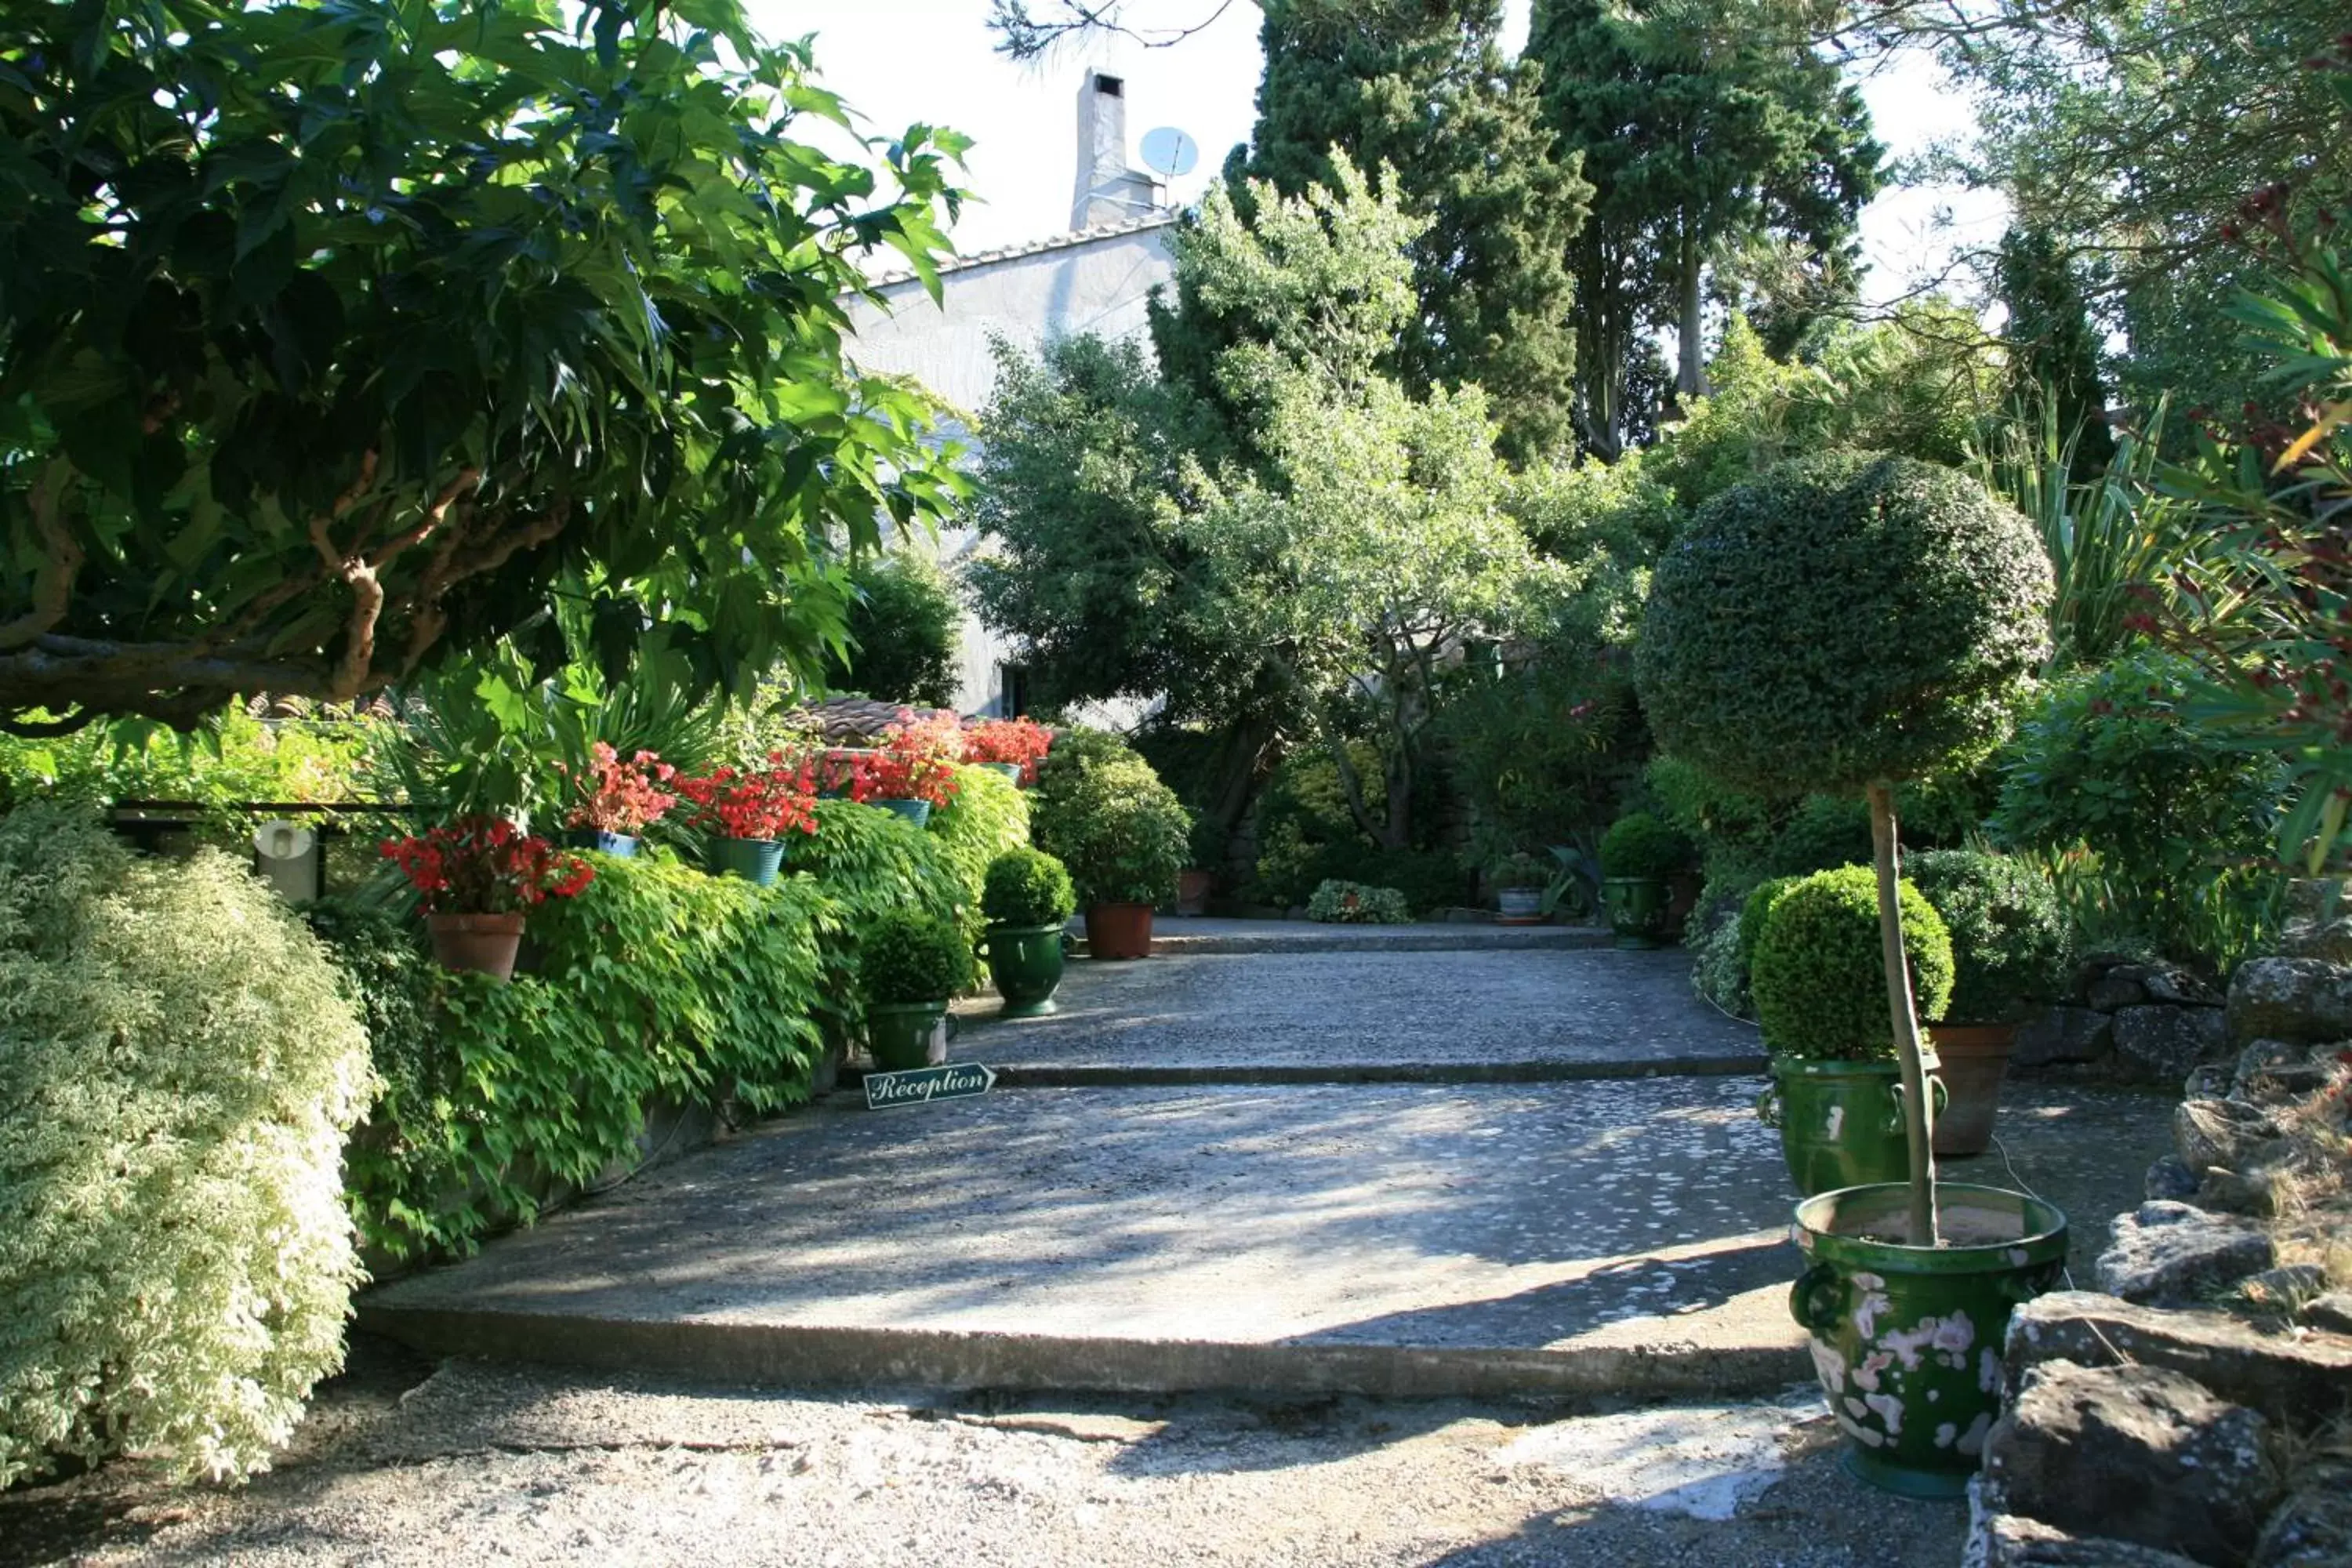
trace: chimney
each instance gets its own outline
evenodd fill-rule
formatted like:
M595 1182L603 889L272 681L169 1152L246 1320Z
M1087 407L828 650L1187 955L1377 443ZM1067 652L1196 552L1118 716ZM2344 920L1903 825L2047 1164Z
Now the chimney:
M1156 183L1129 167L1124 79L1088 68L1081 83L1077 104L1077 165L1071 225L1074 232L1135 217L1158 206Z

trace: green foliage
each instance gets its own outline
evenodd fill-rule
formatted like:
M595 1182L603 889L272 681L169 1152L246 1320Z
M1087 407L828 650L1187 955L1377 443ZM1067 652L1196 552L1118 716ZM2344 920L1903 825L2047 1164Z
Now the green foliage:
M858 971L861 994L868 1006L946 1002L969 984L973 975L971 945L957 924L935 915L915 910L900 910L884 916L866 932L860 947Z
M1189 863L1191 818L1175 795L1140 758L1131 754L1083 763L1078 758L1062 759L1059 742L1042 771L1035 805L1034 833L1037 846L1065 861L1082 904L1159 903L1173 895L1178 873Z
M1735 950L1740 984L1744 990L1751 975L1756 943L1768 923L1772 909L1781 896L1813 873L1773 877L1757 885L1743 901L1738 915L1739 934Z
M976 939L985 921L982 905L992 865L1003 854L1028 847L1032 836L1030 798L1013 782L986 768L968 765L955 769L956 795L932 814L928 833L961 888L957 908L969 936Z
M1663 747L1717 774L1726 784L1763 794L1850 789L1971 764L1996 745L2031 675L2045 658L2050 568L2029 523L1963 475L1909 460L1855 454L1798 459L1708 502L1656 571L1635 668L1645 710Z
M359 799L358 777L364 749L378 722L319 712L266 721L254 717L243 704L230 704L184 734L134 721L37 741L0 735L0 803L43 797L96 805L133 799L192 802L209 809L240 802L323 802Z
M1334 151L1361 169L1391 168L1402 206L1426 225L1409 247L1418 308L1386 359L1386 368L1416 391L1435 384L1480 384L1493 399L1505 450L1521 459L1567 448L1570 437L1568 401L1573 383L1572 282L1562 261L1589 195L1572 160L1554 157L1551 132L1539 122L1534 70L1506 58L1497 41L1503 14L1496 0L1449 0L1428 5L1334 6L1326 0L1273 0L1262 8L1265 68L1249 147L1228 163L1228 181L1265 180L1287 197L1336 183Z
M2106 422L2106 399L2101 374L2102 339L2090 319L2083 276L2052 230L2028 226L2012 226L2000 239L1996 271L1999 294L2008 314L2002 335L2009 348L2011 399L2041 415L2093 472L2107 466L2115 455L2115 437Z
M542 905L530 918L537 968L508 985L419 966L413 941L339 910L322 926L362 990L387 1089L354 1148L349 1174L353 1204L367 1240L396 1258L469 1250L488 1230L533 1217L550 1180L584 1186L614 1163L630 1161L649 1104L740 1104L759 1111L805 1100L824 1021L846 1021L850 1008L827 976L843 969L840 910L802 879L765 889L659 859L594 857L595 880L575 899Z
M1307 904L1309 920L1328 923L1406 924L1413 919L1403 892L1399 889L1330 879L1317 885Z
M1943 920L1952 942L1955 978L1946 1018L1956 1025L2018 1022L2034 1008L2055 999L2071 976L2071 937L2056 894L2047 877L2027 863L2001 856L1961 850L1942 850L1907 857L1905 865L1914 881Z
M1647 812L1634 812L1617 819L1601 839L1598 855L1603 875L1612 878L1664 879L1690 868L1695 853L1688 838Z
M631 2L572 16L543 5L444 8L383 0L244 6L161 1L9 9L0 37L12 88L0 103L0 193L15 235L0 273L0 717L138 715L193 725L236 692L353 700L526 627L567 574L623 618L662 615L704 652L702 677L742 683L781 660L811 677L842 621L828 540L875 548L881 517L904 526L943 514L962 489L948 455L924 443L929 404L846 361L840 297L873 294L859 261L888 247L933 284L958 137L918 127L896 142L866 142L839 101L814 84L808 44L765 45L730 0L677 9ZM794 136L819 122L854 145L852 163Z
M2086 666L2116 658L2140 639L2135 629L2155 605L2169 597L2177 574L2195 559L2197 545L2190 506L2154 490L2168 409L2160 398L2139 430L2107 434L2107 458L2100 460L2077 435L2062 437L2057 408L2044 405L2036 420L2013 419L2003 424L1979 470L1985 482L2036 523L2054 576L2050 626L2058 666Z
M2112 935L2136 932L2175 958L2227 962L2251 947L2266 923L2280 879L2268 861L2284 780L2276 758L2245 751L2195 721L2189 689L2191 668L2177 657L2146 652L2059 682L2024 717L2001 758L2001 794L1990 826L1999 839L2019 847L2095 858L2096 896Z
M1638 728L1631 691L1621 675L1559 658L1538 657L1527 665L1500 671L1494 679L1456 685L1435 728L1447 751L1447 780L1471 805L1476 825L1474 841L1480 858L1570 842L1607 816L1633 771Z
M1524 55L1540 64L1547 120L1593 187L1591 215L1569 249L1576 283L1578 431L1587 451L1612 459L1649 411L1628 406L1627 390L1654 326L1676 324L1685 342L1684 394L1704 392L1697 359L1707 254L1734 240L1771 237L1802 247L1803 292L1834 295L1848 263L1858 210L1876 188L1880 156L1859 94L1818 51L1739 37L1699 38L1665 8L1613 6L1600 0L1538 0Z
M1753 1016L1753 1003L1748 982L1747 951L1751 944L1747 938L1748 926L1744 913L1737 912L1715 923L1697 943L1692 969L1692 986L1698 995L1734 1017L1748 1018Z
M1677 756L1663 753L1654 756L1641 774L1641 793L1663 821L1685 834L1699 847L1705 871L1710 880L1753 879L1768 865L1774 840L1790 810L1787 802L1743 793L1719 783L1714 776Z
M982 621L1019 647L1048 708L1085 700L1166 694L1172 719L1210 717L1253 680L1255 650L1231 647L1202 634L1191 605L1205 589L1175 525L1181 510L1196 492L1192 468L1223 440L1215 416L1197 396L1157 379L1138 344L1078 334L1048 342L1034 360L1007 342L996 342L997 381L983 428L973 520L992 548L973 560L968 573Z
M989 864L982 906L989 924L1022 927L1057 925L1068 921L1076 907L1075 889L1066 869L1058 859L1039 850L1023 847L1006 851Z
M1821 1058L1875 1059L1892 1058L1895 1048L1889 1016L1874 870L1866 866L1816 873L1782 892L1772 903L1750 960L1750 985L1765 1046L1774 1053ZM1918 1015L1932 1021L1943 1017L1955 979L1951 940L1936 910L1907 879L1899 886L1899 919Z
M887 810L845 800L818 800L814 808L817 825L814 835L793 840L791 868L824 893L829 911L822 917L829 1011L826 1019L853 1033L864 1014L856 982L856 952L865 932L887 914L901 910L919 910L966 922L976 931L981 917L961 876L946 857L940 837Z
M858 692L881 700L924 708L952 708L956 703L962 612L941 570L924 556L903 551L861 563L849 576L856 595L847 617L848 658L835 662L829 681L835 689Z
M137 1452L180 1477L242 1478L288 1439L315 1380L340 1367L349 1296L360 1275L338 1182L343 1138L368 1098L367 1041L351 995L320 946L275 898L230 858L205 851L184 864L136 858L92 819L62 808L35 805L0 818L0 1488L46 1471L58 1455L94 1460Z

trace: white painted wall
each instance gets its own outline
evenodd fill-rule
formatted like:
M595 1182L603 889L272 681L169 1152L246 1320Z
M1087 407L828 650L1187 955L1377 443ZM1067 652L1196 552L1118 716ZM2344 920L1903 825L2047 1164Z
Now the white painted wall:
M943 303L936 306L916 279L895 279L883 286L884 304L856 299L846 302L856 333L849 357L866 373L906 376L921 384L961 416L949 433L976 446L972 429L989 404L996 379L992 342L999 335L1031 354L1053 339L1089 331L1113 340L1144 333L1150 290L1172 277L1165 242L1173 215L1159 215L968 259L942 275ZM967 614L958 706L967 713L1001 712L1003 646ZM937 552L952 575L980 542L976 533L962 531L942 535Z

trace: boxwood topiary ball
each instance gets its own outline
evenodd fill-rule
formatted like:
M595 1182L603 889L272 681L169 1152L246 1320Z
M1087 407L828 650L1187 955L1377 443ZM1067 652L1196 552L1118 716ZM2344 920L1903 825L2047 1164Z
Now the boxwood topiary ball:
M1687 868L1693 859L1693 847L1686 837L1647 812L1633 812L1618 819L1606 833L1598 849L1603 876L1612 878L1664 879Z
M1895 1054L1883 961L1875 874L1869 867L1848 867L1807 877L1770 902L1751 961L1751 991L1765 1046L1777 1054L1823 1058L1876 1059ZM1907 879L1899 884L1900 921L1917 1012L1927 1020L1942 1018L1953 985L1954 960L1948 930L1926 898Z
M2054 888L2040 869L2008 857L1951 849L1906 858L1906 864L1922 892L1943 919L1953 943L1956 973L1947 1022L1971 1025L2013 1023L2059 994L2071 971L2071 944L2067 924Z
M1071 879L1062 862L1052 856L1032 848L1015 848L998 856L987 868L982 901L983 911L991 923L1016 927L1034 927L1058 924L1067 920L1075 908L1075 893Z
M1635 662L1638 691L1661 748L1696 764L1729 786L1768 795L1849 790L1968 763L1989 752L2005 731L2008 714L2047 655L2051 569L2032 523L1964 474L1909 458L1833 452L1794 460L1718 496L1703 507L1655 570Z

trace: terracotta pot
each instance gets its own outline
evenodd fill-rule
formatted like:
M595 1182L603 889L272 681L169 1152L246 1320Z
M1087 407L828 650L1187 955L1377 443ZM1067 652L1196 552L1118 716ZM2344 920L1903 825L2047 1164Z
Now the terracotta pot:
M442 967L454 972L485 973L503 984L511 981L525 925L525 915L520 912L502 913L437 913L425 916L435 957Z
M1963 1156L1982 1153L1990 1145L2000 1089L2018 1030L2015 1025L1970 1026L1931 1025L1928 1031L1941 1065L1937 1074L1946 1086L1949 1103L1935 1120L1933 1147L1937 1155Z
M1204 869L1183 869L1179 872L1175 913L1183 917L1199 917L1204 914L1206 902L1213 886L1213 873Z
M1150 954L1153 910L1149 904L1104 904L1087 907L1083 918L1090 958L1100 960L1124 960L1148 958Z

